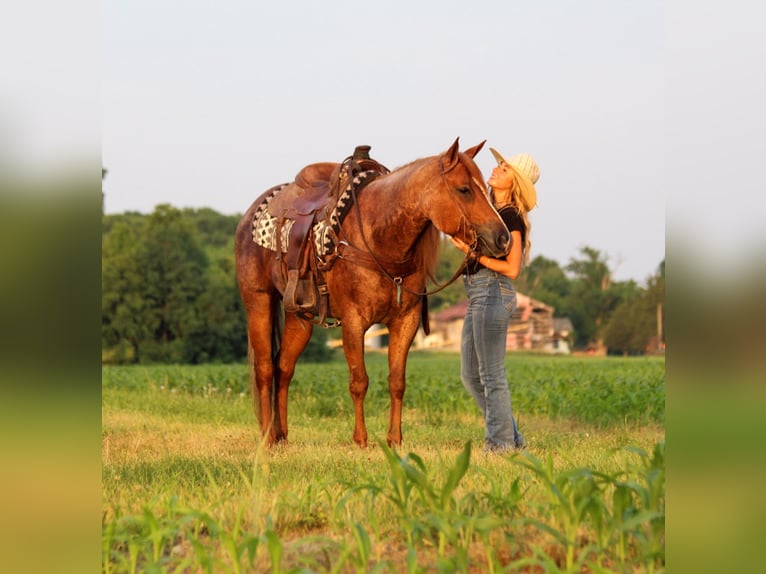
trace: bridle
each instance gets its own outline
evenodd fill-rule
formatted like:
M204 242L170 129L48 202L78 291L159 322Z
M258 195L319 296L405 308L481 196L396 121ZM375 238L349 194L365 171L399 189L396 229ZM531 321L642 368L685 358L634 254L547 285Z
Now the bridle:
M450 279L433 290L416 291L403 286L403 278L415 271L415 269L409 269L409 262L405 262L405 271L398 274L393 274L388 271L370 247L365 233L356 193L356 188L352 186L351 192L353 206L365 250L361 250L350 242L344 240L339 243L356 249L358 253L368 255L379 272L394 283L397 288L397 304L401 304L401 294L402 290L419 297L429 296L438 293L450 285L460 277L471 259L472 254L478 250L478 239L474 229L468 225L468 221L462 206L458 204L461 213L457 231L465 230L465 236L472 237L469 250L458 268ZM440 176L444 185L448 187L445 177L457 164L458 160L445 169L444 164L444 158L440 158ZM345 257L341 253L340 258L350 260L364 265L364 262L357 259ZM481 188L476 179L472 178L474 183Z

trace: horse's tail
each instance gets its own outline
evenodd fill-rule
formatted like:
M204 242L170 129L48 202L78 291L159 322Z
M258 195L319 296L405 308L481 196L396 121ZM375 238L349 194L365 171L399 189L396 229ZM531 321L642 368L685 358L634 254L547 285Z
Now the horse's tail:
M275 298L272 303L271 314L272 312L272 327L271 331L272 343L271 347L272 351L272 360L274 377L272 383L272 398L275 394L276 390L276 375L278 372L281 341L284 322L283 306L280 298Z
M248 329L247 352L248 368L250 388L252 393L254 412L258 423L260 423L262 418L261 413L260 402L257 396L256 376L255 369L255 360L253 346Z
M270 401L272 417L271 424L273 423L277 405L277 378L279 374L279 362L281 341L284 323L284 317L282 300L278 297L272 298L271 313L271 347L272 375L270 393Z

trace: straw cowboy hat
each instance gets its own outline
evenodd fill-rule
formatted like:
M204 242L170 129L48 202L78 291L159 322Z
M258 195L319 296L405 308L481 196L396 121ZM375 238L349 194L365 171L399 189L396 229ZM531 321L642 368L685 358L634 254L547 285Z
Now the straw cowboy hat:
M530 211L537 205L537 200L536 191L534 185L540 177L540 171L538 166L534 160L529 154L523 153L515 155L506 160L496 149L490 148L491 152L499 164L505 163L511 167L516 177L521 198L526 211Z

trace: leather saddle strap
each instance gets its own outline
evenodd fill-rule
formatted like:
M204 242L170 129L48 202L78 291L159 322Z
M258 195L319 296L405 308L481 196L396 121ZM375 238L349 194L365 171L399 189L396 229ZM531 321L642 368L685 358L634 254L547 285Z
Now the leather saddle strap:
M299 269L301 262L301 258L303 254L314 219L312 216L300 216L295 219L289 234L286 261L288 269Z

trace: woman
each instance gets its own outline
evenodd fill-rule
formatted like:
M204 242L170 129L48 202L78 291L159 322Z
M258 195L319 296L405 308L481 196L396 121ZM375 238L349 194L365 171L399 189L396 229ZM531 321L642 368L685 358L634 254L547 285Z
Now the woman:
M469 246L456 237L450 238L456 247L469 255L469 262L464 275L464 283L468 299L468 306L462 331L461 354L461 380L476 401L485 419L485 450L492 451L526 447L524 437L519 431L513 416L505 363L507 330L511 316L516 307L516 295L512 282L519 275L522 265L528 262L530 242L530 225L526 214L536 206L536 191L534 185L539 177L539 169L532 157L527 154L516 155L507 160L495 149L489 148L498 163L488 181L491 199L511 234L512 242L510 251L505 258L494 258L472 252Z

